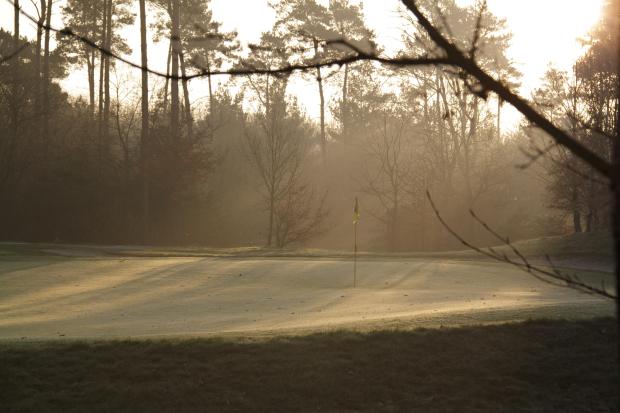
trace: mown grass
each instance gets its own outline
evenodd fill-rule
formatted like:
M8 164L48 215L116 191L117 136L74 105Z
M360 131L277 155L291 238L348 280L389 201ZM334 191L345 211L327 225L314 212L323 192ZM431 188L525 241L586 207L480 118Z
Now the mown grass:
M352 251L346 251L300 248L286 249L268 248L252 246L233 248L221 248L178 246L164 246L80 245L41 243L19 243L1 242L0 247L0 259L3 257L13 259L17 257L63 256L68 257L91 256L160 257L201 257L210 256L214 257L245 258L352 258ZM606 261L613 259L613 238L609 230L595 232L574 234L563 236L554 236L518 241L513 244L523 255L534 258L541 258L547 255L556 258L571 258L584 257ZM485 258L475 251L467 250L426 252L396 252L398 253L362 251L357 254L362 259L409 258L468 259L480 259ZM500 245L493 248L497 251L515 257L510 247Z
M516 324L445 329L359 333L347 331L265 339L230 338L70 342L0 343L0 411L29 411L186 412L306 411L351 412L567 412L616 411L618 381L615 348L617 336L612 318L581 321L532 321Z

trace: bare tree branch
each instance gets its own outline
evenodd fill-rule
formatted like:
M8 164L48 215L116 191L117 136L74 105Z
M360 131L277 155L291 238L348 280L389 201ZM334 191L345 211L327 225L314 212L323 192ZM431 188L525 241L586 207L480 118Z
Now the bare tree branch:
M238 76L256 74L269 74L276 75L321 68L337 65L341 66L359 61L373 61L399 67L430 65L449 65L458 67L479 81L481 90L473 90L480 96L484 97L491 91L520 111L529 121L537 125L551 136L556 142L570 150L604 176L609 178L611 174L611 164L589 149L568 134L557 127L537 111L524 99L514 93L500 81L487 74L473 59L466 56L460 49L441 34L420 10L414 0L401 0L405 7L411 11L433 42L445 52L446 57L402 57L392 58L379 56L372 52L366 52L344 40L330 41L331 44L345 45L356 53L349 56L305 64L291 64L276 68L241 67L228 70L218 70L214 71L202 68L197 74L172 76L135 63L97 44L92 40L78 34L69 28L58 29L44 23L20 9L20 13L38 27L70 37L101 51L103 54L125 63L134 68L145 71L156 76L177 80L186 80L217 75L227 75ZM5 0L14 6L14 0Z
M522 147L519 148L522 154L528 158L528 161L516 165L517 168L523 170L527 169L534 164L539 160L544 157L552 150L557 146L557 142L555 142L543 148L541 148L533 144L531 146L532 150L531 152Z
M99 51L105 55L128 65L133 68L145 71L153 75L164 78L184 81L211 76L222 75L241 76L257 74L267 74L276 75L333 66L341 66L359 61L374 61L386 64L400 66L433 65L439 65L450 64L447 58L415 57L389 58L379 56L373 53L365 52L349 42L342 40L334 40L328 43L333 44L339 44L347 46L356 53L348 56L315 62L298 64L290 64L275 68L259 68L248 65L228 70L211 70L207 68L199 67L199 73L188 75L172 75L143 66L124 57L98 44L93 40L74 32L70 27L59 29L41 22L20 8L20 14L37 26L47 31L57 33L62 36L66 36L83 43ZM14 5L14 0L5 0L10 4Z
M541 148L534 144L531 145L531 152L523 148L519 148L526 157L530 158L526 162L516 165L517 168L523 170L527 169L542 158L549 158L553 164L570 172L582 179L602 185L607 185L607 182L587 174L587 173L579 170L568 162L559 160L550 155L552 154L552 150L557 149L559 143L555 142L544 148Z
M441 34L419 9L415 0L401 0L404 5L413 13L429 36L445 53L451 64L460 68L478 80L483 88L479 95L484 96L486 91L492 91L505 101L509 103L525 116L529 121L535 124L550 135L556 142L568 149L604 176L610 179L611 173L611 164L586 147L573 137L563 131L536 110L524 99L514 93L500 81L495 79L489 75L472 59L467 57L460 49Z

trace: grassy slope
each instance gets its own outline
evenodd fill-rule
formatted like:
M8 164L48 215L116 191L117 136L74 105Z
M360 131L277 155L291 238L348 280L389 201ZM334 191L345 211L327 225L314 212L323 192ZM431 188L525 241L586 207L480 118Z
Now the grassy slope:
M289 337L242 339L237 337L183 340L120 341L0 343L0 411L362 411L368 412L413 411L435 412L556 411L615 411L617 381L615 346L616 335L612 319L599 319L588 321L539 321L516 324L450 329L360 332L344 331ZM530 256L538 256L542 250L556 256L573 255L609 257L610 237L606 234L581 234L570 237L553 237L519 242L519 248ZM0 258L15 266L36 266L36 256L46 255L59 246L35 244L1 244ZM182 253L245 256L268 256L275 253L258 249L220 250L194 249L136 249L159 255ZM135 250L127 247L103 247L105 253L124 254ZM466 258L470 251L434 255ZM74 250L99 251L99 247L70 246ZM332 256L324 252L302 252L311 256ZM49 256L44 259L63 260L69 258ZM298 250L284 253L298 256Z
M516 242L515 246L523 253L530 256L538 255L547 253L554 256L572 256L576 255L606 257L613 257L613 238L611 233L606 231L598 231L600 232L571 234L566 236L554 236Z
M214 339L78 342L0 343L0 405L3 411L129 411L144 412L173 411L320 411L393 412L397 411L458 412L566 412L614 411L617 406L616 333L611 318L586 321L538 321L494 326L405 331L377 331L369 333L342 331L296 337L282 337L267 339Z
M190 247L154 247L120 246L69 245L61 244L0 243L0 259L5 258L9 259L20 256L58 255L85 257L96 255L160 257L173 256L200 256L247 257L285 257L348 258L352 256L351 251L338 251L314 249L272 249L256 247L224 248ZM547 255L558 258L573 257L587 257L597 259L610 260L613 256L613 240L610 232L603 232L575 234L564 236L555 236L515 242L514 245L525 255L529 257L543 257ZM482 257L477 253L470 250L460 251L407 253L386 253L360 252L358 256L369 258L393 258L397 257L426 258L456 258L469 259ZM499 246L495 250L512 255L509 247Z

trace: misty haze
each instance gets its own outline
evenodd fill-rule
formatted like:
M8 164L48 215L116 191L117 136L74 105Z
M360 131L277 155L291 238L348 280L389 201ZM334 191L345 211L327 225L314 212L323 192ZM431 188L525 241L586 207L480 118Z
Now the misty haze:
M523 1L481 0L0 0L0 410L10 412L212 411L445 412L618 412L620 392L617 299L620 247L620 141L618 136L620 0Z

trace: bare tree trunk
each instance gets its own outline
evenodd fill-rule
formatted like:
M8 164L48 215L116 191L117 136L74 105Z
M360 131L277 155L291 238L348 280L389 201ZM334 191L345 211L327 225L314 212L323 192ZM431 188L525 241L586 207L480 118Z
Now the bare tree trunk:
M172 51L172 40L170 40L168 51L167 61L166 68L166 76L164 89L163 104L162 103L164 116L167 114L168 108L168 92L170 76L171 67Z
M582 231L581 219L581 215L579 211L574 209L573 214L573 220L574 232L577 233L581 233Z
M214 113L213 112L214 101L213 97L212 82L212 78L210 74L207 76L208 82L209 100L210 104L209 109L210 114Z
M89 54L89 60L87 65L89 93L89 111L92 119L94 118L95 108L95 69L94 52Z
M274 195L270 193L269 214L269 225L268 229L267 246L271 246L272 245L273 233L275 209L275 204Z
M498 95L497 100L497 136L498 142L501 141L501 99Z
M10 98L11 102L10 115L10 125L9 140L10 138L8 153L4 159L7 165L1 165L5 168L3 180L6 185L4 188L5 193L1 195L8 195L12 172L15 153L19 138L19 110L20 106L19 97L19 86L21 82L19 78L20 64L20 58L18 54L13 60L11 76L12 76L12 81ZM13 49L16 53L20 46L20 8L19 1L14 1L14 18ZM12 209L9 204L9 210L12 214Z
M187 129L188 139L191 140L193 133L193 121L188 86L188 81L186 78L186 68L183 54L181 51L180 56L181 73L183 77L182 83L183 89L184 100L185 112L185 118L187 125Z
M467 210L474 208L474 197L472 185L472 180L471 149L475 150L475 147L470 147L475 140L478 129L479 110L477 97L474 97L472 102L473 108L473 113L471 119L467 114L467 104L465 90L463 90L464 107L463 105L464 114L469 121L469 127L468 136L464 145L465 161L466 165L465 170L465 175L467 195ZM475 233L475 227L473 224L473 220L468 219L469 226L468 230L471 237L474 237Z
M593 229L593 223L594 213L592 209L591 208L588 212L588 213L586 216L586 225L585 232L591 232Z
M88 47L85 52L87 57L88 71L89 99L89 107L91 119L94 122L95 114L95 80L96 58L96 52L95 48ZM93 39L96 39L97 17L97 9L96 5L92 5L90 10L91 16L91 27L90 32Z
M11 124L13 135L12 139L17 140L19 125L18 127L19 109L19 86L20 82L19 78L20 62L19 55L14 58L12 69L12 93ZM14 0L14 24L13 45L13 49L16 53L20 46L20 7L19 0Z
M323 162L326 162L326 150L327 141L326 143L325 120L325 100L323 86L323 81L320 67L317 67L317 81L319 90L320 102L320 123L321 149ZM315 56L318 56L318 48L319 44L318 40L314 40L314 46Z
M325 120L325 100L323 88L323 81L321 76L321 72L320 68L317 68L317 80L319 88L320 102L320 123L321 143L321 147L322 157L324 162L326 161L327 151L326 147L327 143L326 141Z
M149 151L148 147L149 141L149 97L148 86L149 82L147 69L148 65L148 52L147 33L146 10L146 0L139 0L139 4L141 44L141 64L142 68L141 91L142 92L141 99L141 137L140 142L142 190L141 197L142 223L142 241L146 244L149 240L150 207L149 202Z
M399 207L399 203L398 194L396 190L394 192L394 205L392 213L392 225L390 241L390 250L395 252L397 245L397 239Z
M46 30L44 41L44 50L43 77L43 118L43 130L47 135L45 141L45 148L49 147L50 134L49 129L50 107L49 97L50 81L50 66L49 62L50 58L50 30ZM51 20L53 0L48 0L46 6L46 25L51 27Z
M89 96L89 108L92 120L94 121L96 104L95 105L96 93L95 79L96 59L96 50L92 47L88 52L88 74ZM93 23L93 27L95 27L96 23ZM96 20L96 17L93 19Z
M265 106L265 113L269 120L270 118L271 120L270 113L271 106L270 101L271 103L270 96L270 77L268 74L266 77L266 85Z
M178 83L179 73L180 38L180 9L179 0L172 0L172 25L171 36L172 46L171 97L171 116L170 129L172 134L179 134L179 87Z
M209 109L210 114L214 113L213 112L214 102L213 93L212 82L212 78L210 74L207 77L208 81L209 99L210 104Z
M342 94L341 114L342 118L342 124L343 140L345 144L348 143L348 110L349 112L348 103L348 79L349 65L345 63L344 77L343 81Z
M463 142L463 176L465 183L465 200L466 204L464 210L467 211L474 208L474 201L472 184L471 179L471 152L470 144L471 140L462 136ZM474 223L472 219L466 219L466 226L467 236L471 239L473 239L475 230L474 229ZM476 135L475 128L473 120L469 134L470 138ZM461 121L466 123L466 119ZM461 133L465 133L463 129ZM465 114L460 115L464 116Z
M100 53L99 66L99 80L98 111L98 140L97 144L98 168L99 174L101 172L103 157L103 122L104 100L104 81L105 71L104 71L106 55L102 50ZM109 0L104 0L103 7L103 20L100 44L105 46L107 38L107 4Z
M211 66L208 54L208 52L205 53L206 61L206 67L209 73L208 72L207 79L208 83L209 99L209 114L213 115L214 101L213 97L212 78L210 73L211 69Z
M46 8L47 8L45 0L40 0L40 7L36 38L36 44L34 60L35 72L35 95L34 102L35 112L37 113L37 117L41 116L42 86L42 82L41 75L42 71L41 66L41 56L44 31L43 27L46 19ZM40 120L38 119L36 127L37 139L40 139L42 130Z
M103 146L105 151L105 155L107 158L109 147L109 133L110 115L111 105L110 82L110 75L111 61L109 56L106 56L105 61L105 68L104 89L105 87L103 122ZM114 0L108 0L106 12L106 19L107 25L105 45L107 50L112 50L112 35L113 29L112 18L113 14Z

